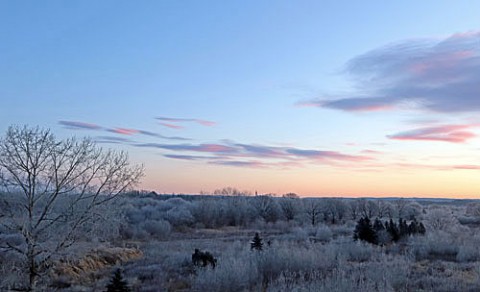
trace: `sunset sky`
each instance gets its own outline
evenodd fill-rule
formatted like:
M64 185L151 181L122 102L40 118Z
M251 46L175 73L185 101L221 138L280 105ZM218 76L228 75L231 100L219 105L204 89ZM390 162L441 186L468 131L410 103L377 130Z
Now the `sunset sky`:
M49 127L59 138L90 136L104 147L127 150L133 162L145 164L146 175L139 188L164 193L197 193L227 186L259 193L297 193L303 196L386 196L480 198L480 1L59 1L26 1L0 0L0 130L2 135L10 124Z

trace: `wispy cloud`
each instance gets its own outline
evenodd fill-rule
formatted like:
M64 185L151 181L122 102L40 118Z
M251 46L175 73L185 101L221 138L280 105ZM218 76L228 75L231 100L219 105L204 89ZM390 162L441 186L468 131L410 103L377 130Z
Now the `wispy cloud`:
M183 126L178 125L178 123L192 122L195 123L205 126L212 126L216 125L216 122L201 119L187 118L181 118L161 117L157 117L156 119L160 121L161 121L161 125L172 128L176 128L179 129L178 127L182 128Z
M318 160L329 160L352 161L363 161L370 160L373 158L369 157L360 155L348 155L344 154L334 151L308 150L291 148L286 150L288 153L298 157L303 157Z
M185 160L191 160L189 161L196 160L206 160L219 159L216 157L204 156L186 155L167 154L166 154L162 156L174 159Z
M187 141L191 140L190 138L174 136L166 136L156 133L148 131L142 130L138 130L140 134L148 136L155 137L168 140Z
M113 133L124 135L132 135L136 134L140 132L140 130L133 129L121 128L112 128L114 129L110 129L106 130L109 131Z
M285 156L285 148L280 147L276 147L261 145L253 144L249 144L233 143L234 147L239 147L239 152L243 152L249 156L268 158L274 158L281 157Z
M141 135L163 139L167 140L180 141L187 141L192 139L184 137L166 136L162 135L158 133L153 132L139 129L119 127L110 128L91 123L74 121L59 121L58 123L68 129L85 130L107 131L108 132L120 135L132 136L137 135ZM119 143L121 142L117 141Z
M142 147L163 149L175 151L188 151L195 152L218 153L231 153L238 152L236 148L225 145L217 144L196 144L198 145L190 144L171 144L149 143L142 143L134 146Z
M388 138L396 140L412 140L435 141L440 141L456 143L464 143L468 140L472 138L476 137L476 134L469 130L467 130L475 126L471 125L443 125L439 126L429 127L420 128L408 131L402 132L392 135L387 136Z
M252 144L238 143L226 141L222 144L218 143L202 144L172 144L150 143L138 143L133 145L140 147L154 148L168 151L179 152L207 153L213 156L204 157L193 154L189 155L165 154L164 156L168 158L190 160L215 160L210 163L225 165L238 166L248 167L246 166L265 167L269 166L286 167L292 167L304 165L306 163L319 163L331 165L341 163L351 164L352 163L360 163L373 160L373 158L364 154L360 155L347 154L334 151L328 151L309 149L301 149L290 147L282 147Z
M94 137L94 139L97 143L107 143L116 144L123 143L121 144L129 143L133 143L133 141L127 138L121 137L103 136L98 136Z
M227 160L223 161L214 161L209 163L212 164L228 166L238 167L257 168L265 168L269 166L270 165L257 161L240 161L230 160Z
M59 121L58 123L63 126L70 129L75 129L94 130L99 130L104 129L100 126L95 124L83 122L75 121Z
M185 127L180 125L170 123L166 123L160 122L159 124L166 127L174 129L182 129Z
M312 107L321 107L335 109L341 109L347 111L379 111L391 109L393 108L393 104L390 104L390 102L384 98L378 97L379 98L371 97L366 98L358 97L354 98L350 97L351 98L343 98L336 100L313 100L304 102L300 102L299 105L303 106Z
M343 95L333 98L323 98L310 100L302 103L304 105L336 109L348 111L374 111L391 109L397 107L413 107L426 109L436 112L480 112L480 31L452 35L444 39L414 40L406 41L374 50L350 60L347 64L346 71L353 79L358 90L353 96Z
M454 169L467 170L480 170L480 165L454 165L452 168Z

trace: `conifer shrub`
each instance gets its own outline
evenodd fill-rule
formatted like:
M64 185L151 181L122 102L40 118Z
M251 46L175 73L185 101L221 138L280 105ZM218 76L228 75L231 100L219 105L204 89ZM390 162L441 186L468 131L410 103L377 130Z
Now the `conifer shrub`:
M254 237L250 244L251 250L255 250L259 251L263 250L263 240L260 236L258 232L256 232Z
M117 269L114 273L114 274L110 282L106 287L107 288L106 292L130 292L131 290L128 285L126 281L123 278L122 273L120 269Z

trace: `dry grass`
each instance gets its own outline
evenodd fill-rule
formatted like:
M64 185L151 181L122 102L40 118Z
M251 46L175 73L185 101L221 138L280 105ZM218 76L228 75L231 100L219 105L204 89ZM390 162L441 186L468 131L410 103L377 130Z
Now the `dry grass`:
M103 271L107 268L143 257L143 253L139 250L134 248L122 248L116 247L114 248L104 248L93 250L86 254L85 256L78 260L68 261L61 261L57 263L53 271L54 277L58 279L67 277L73 282L80 282L85 283L86 280L94 281L99 278L98 273Z

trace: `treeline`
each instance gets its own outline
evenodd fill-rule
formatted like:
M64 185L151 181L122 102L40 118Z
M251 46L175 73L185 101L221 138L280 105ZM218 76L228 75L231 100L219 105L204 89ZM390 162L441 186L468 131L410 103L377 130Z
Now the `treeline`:
M384 245L392 242L396 242L408 236L419 234L423 235L426 233L426 229L423 223L419 222L414 218L410 223L400 217L397 224L392 219L388 220L384 223L378 218L376 218L373 225L369 217L361 217L358 221L354 231L354 240L360 240L379 245Z
M125 196L120 204L125 219L120 231L124 238L166 237L173 230L181 231L187 228L219 228L228 226L243 227L260 227L264 225L287 225L316 226L320 224L337 225L364 217L375 217L396 220L401 217L411 219L421 215L423 207L415 201L403 200L348 199L324 198L300 198L291 192L280 197L271 195L241 195L233 189L228 189L229 194L203 195L159 195L152 193L133 193Z

